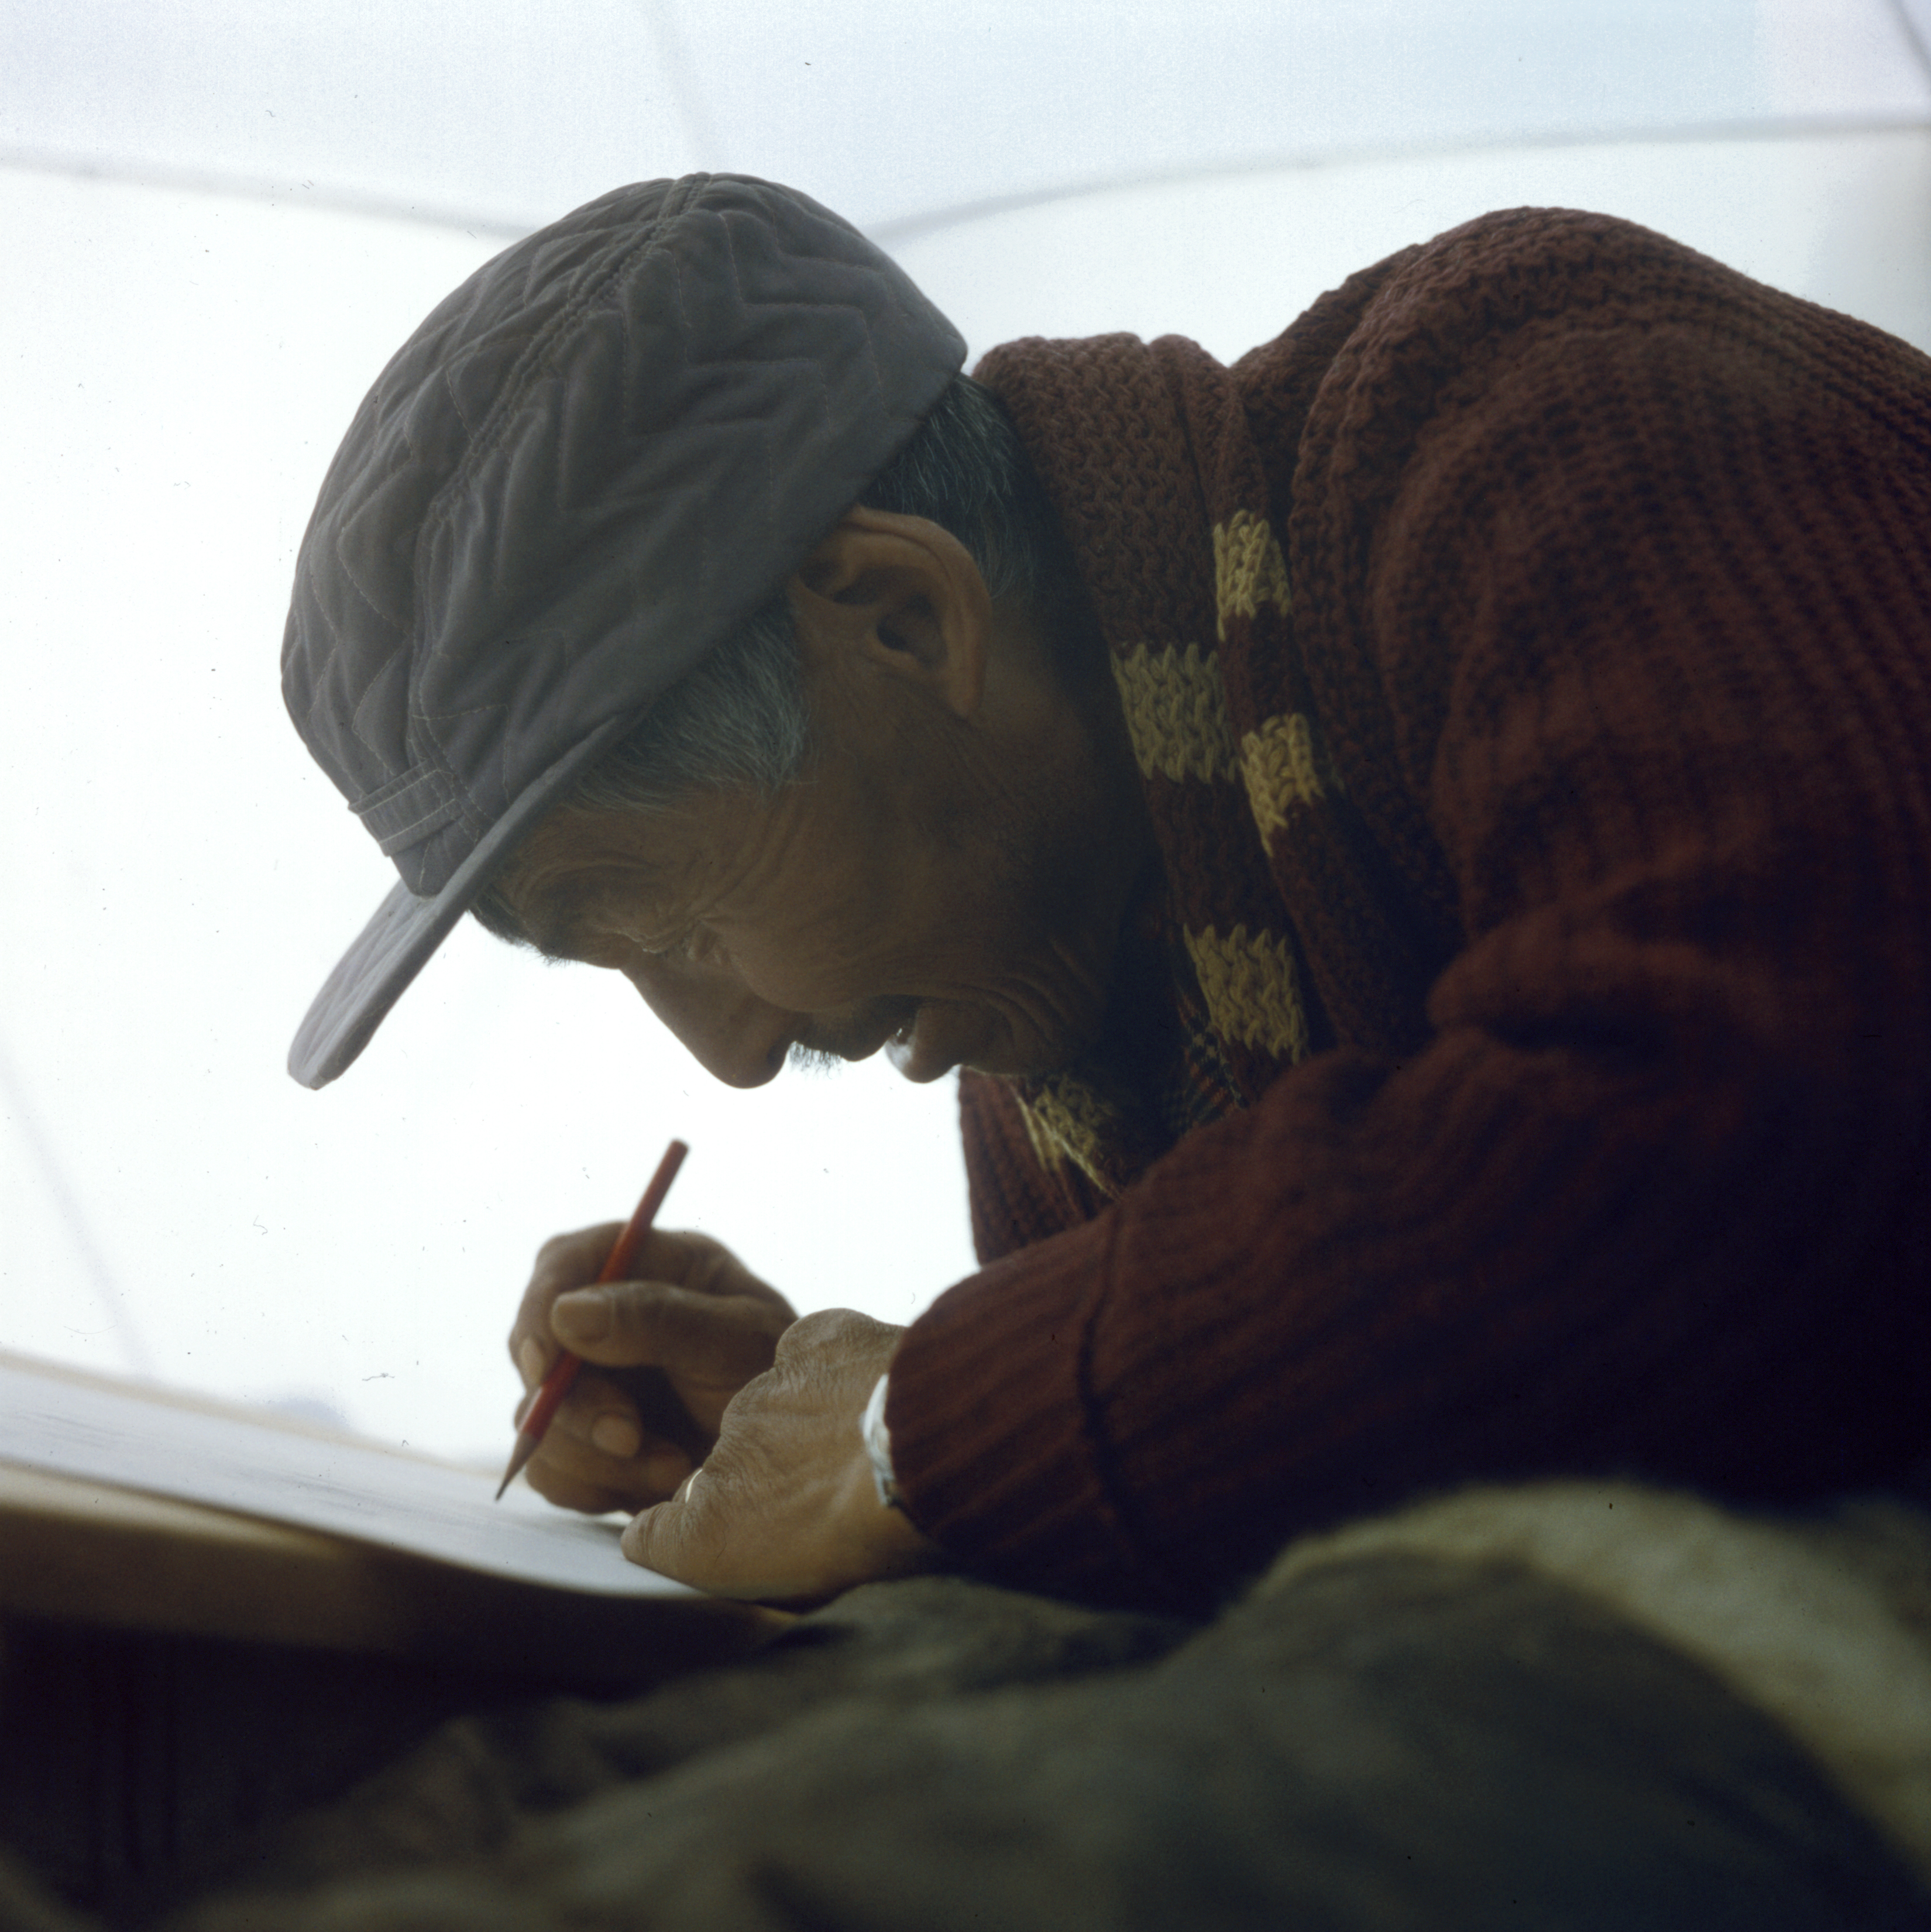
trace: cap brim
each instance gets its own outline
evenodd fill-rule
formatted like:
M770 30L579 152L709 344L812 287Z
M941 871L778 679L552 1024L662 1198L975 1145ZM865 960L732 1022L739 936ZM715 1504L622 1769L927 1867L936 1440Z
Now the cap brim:
M300 1026L290 1051L288 1072L302 1086L317 1090L337 1078L359 1055L390 1010L534 824L594 760L635 721L620 716L606 722L526 788L434 896L420 898L398 882L323 984Z

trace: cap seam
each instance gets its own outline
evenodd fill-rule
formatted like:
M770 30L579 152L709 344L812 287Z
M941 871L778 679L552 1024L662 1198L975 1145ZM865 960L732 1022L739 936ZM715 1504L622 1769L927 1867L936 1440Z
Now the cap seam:
M452 526L455 505L473 483L476 471L487 454L497 448L524 409L539 366L548 366L559 345L569 339L593 301L610 291L627 268L658 248L670 223L710 176L697 176L676 184L652 220L648 232L564 306L533 338L512 384L494 407L480 436L473 436L449 482L433 497L416 536L412 572L416 602L409 654L412 667L419 662L424 649L428 564L432 538ZM444 739L430 713L412 709L411 717L420 723L440 768L449 772L465 802L465 820L473 813L485 830L490 820L468 786L453 769Z

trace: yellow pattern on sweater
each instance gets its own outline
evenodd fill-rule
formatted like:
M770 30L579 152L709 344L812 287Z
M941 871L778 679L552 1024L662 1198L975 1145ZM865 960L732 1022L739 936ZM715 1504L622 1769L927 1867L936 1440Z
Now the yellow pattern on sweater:
M1292 807L1313 806L1340 788L1338 779L1306 713L1297 712L1272 716L1243 739L1240 748L1241 770L1254 814L1264 838L1287 824Z
M1287 570L1280 546L1267 522L1242 508L1212 530L1219 638L1224 643L1230 617L1254 616L1262 602L1272 603L1285 614L1292 605Z
M1171 780L1232 778L1239 771L1218 656L1190 644L1183 649L1139 646L1112 661L1136 760L1143 776L1161 775Z
M1101 1151L1110 1125L1110 1114L1103 1102L1080 1082L1066 1077L1050 1077L1030 1095L1020 1098L1020 1111L1033 1151L1042 1168L1049 1173L1070 1159L1106 1196L1113 1197L1118 1191L1105 1172Z
M1185 939L1212 1026L1224 1038L1297 1064L1309 1052L1309 1029L1293 952L1284 937L1265 931L1251 934L1244 924L1224 936L1211 929L1185 932Z

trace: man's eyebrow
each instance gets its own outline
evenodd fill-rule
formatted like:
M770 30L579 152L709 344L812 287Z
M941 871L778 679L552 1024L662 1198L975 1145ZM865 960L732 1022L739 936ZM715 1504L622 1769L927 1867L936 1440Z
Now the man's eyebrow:
M577 936L578 909L560 896L548 900L534 895L518 902L499 886L485 890L473 908L483 924L499 938L535 951L551 963L569 963L574 956L569 950Z
M518 902L512 908L500 891L494 896L497 904L510 914L517 938L551 963L581 963L584 946L595 923L594 914L606 903L611 891L620 886L629 891L660 884L670 868L629 861L614 871L593 867L566 872L536 866L521 882Z
M561 891L553 896L533 894L533 902L518 922L529 945L551 963L582 963L593 934L608 930L599 926L596 915L605 902L605 895L598 890Z
M520 922L528 943L533 949L550 963L575 963L580 956L575 949L581 927L575 908L538 907Z

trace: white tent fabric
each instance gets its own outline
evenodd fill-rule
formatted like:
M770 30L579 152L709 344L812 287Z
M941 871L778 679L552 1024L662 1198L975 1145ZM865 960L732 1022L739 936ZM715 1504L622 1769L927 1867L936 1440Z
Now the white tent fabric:
M294 1020L386 884L386 866L303 754L280 710L275 663L293 550L334 442L376 369L432 302L511 236L624 178L724 166L796 182L881 236L981 350L1014 333L1183 332L1227 356L1266 337L1349 271L1491 206L1554 202L1622 213L1931 346L1931 0L1220 0L1044 8L976 0L940 13L859 0L815 7L470 0L271 6L262 0L11 0L0 8L0 600L7 702L0 710L0 1346L253 1396L305 1397L386 1438L465 1453L501 1448L513 1386L500 1343L532 1248L552 1228L622 1215L670 1134L695 1146L669 1218L718 1232L807 1306L851 1304L902 1321L970 1264L949 1090L906 1088L881 1064L738 1096L710 1083L609 975L548 970L467 929L451 944L349 1077L317 1097L281 1071Z

